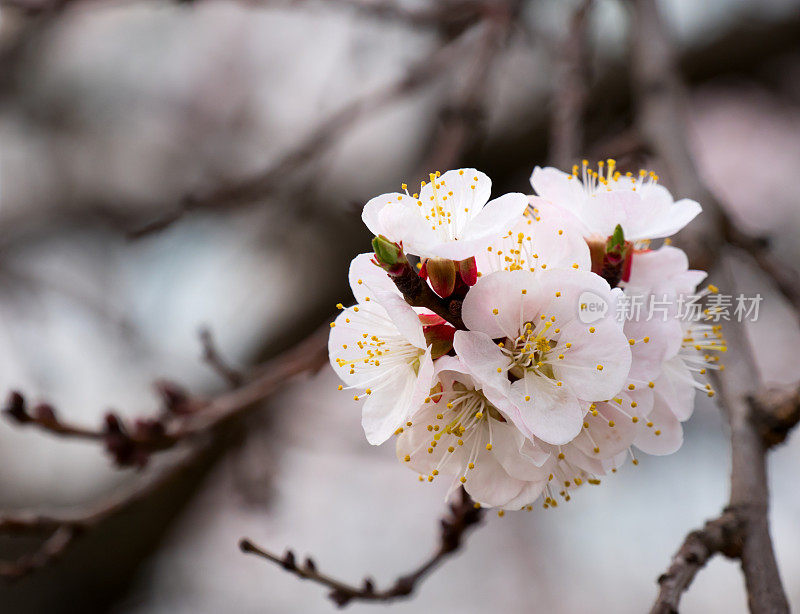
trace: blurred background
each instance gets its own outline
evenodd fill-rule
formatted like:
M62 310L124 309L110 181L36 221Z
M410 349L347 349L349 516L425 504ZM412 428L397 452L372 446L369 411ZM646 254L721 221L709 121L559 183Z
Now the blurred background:
M0 394L19 388L33 401L50 401L69 422L96 427L110 409L124 418L152 415L160 407L152 382L166 378L201 396L224 390L225 382L202 360L198 329L209 327L223 356L242 370L298 343L350 299L345 270L351 257L370 248L359 208L373 195L416 183L431 169L474 165L494 178L494 192L527 191L531 168L553 158L549 125L559 107L563 57L570 52L569 24L579 2L528 0L500 27L489 22L471 0L315 0L284 2L265 0L5 0L0 11ZM321 590L237 549L243 535L272 549L312 553L322 570L355 582L370 573L381 586L421 561L436 543L445 484L423 484L396 462L391 444L375 449L364 441L358 409L336 395L336 378L328 367L293 383L217 433L185 470L81 536L56 562L13 582L0 582L0 612L219 613L326 613L335 609ZM685 427L685 446L670 458L645 457L556 509L489 517L458 556L427 580L412 599L391 606L396 612L641 612L650 609L658 578L687 531L720 512L728 495L728 438L721 415L705 397ZM691 145L704 178L745 228L770 235L787 263L800 258L800 3L796 0L662 0L658 5L677 45L682 75L687 82ZM97 443L66 440L0 420L0 510L68 514L106 500L175 461L181 450L154 459L145 470L116 469ZM622 167L649 164L647 152L628 144L633 119L628 48L632 14L627 1L595 0L587 14L585 156L616 157ZM759 274L744 266L736 273L739 292L764 294L759 321L748 328L766 383L796 382L797 320ZM789 600L800 608L800 489L796 489L800 442L796 435L771 456L772 532ZM746 601L738 564L717 557L682 600L684 612L745 612ZM3 537L0 558L13 559L32 545L27 538ZM369 612L387 607L354 603L351 610Z

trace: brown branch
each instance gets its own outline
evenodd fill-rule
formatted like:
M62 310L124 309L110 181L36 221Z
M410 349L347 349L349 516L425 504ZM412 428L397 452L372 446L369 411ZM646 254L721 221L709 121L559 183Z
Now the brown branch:
M695 263L704 268L711 268L708 256L717 253L726 242L740 248L752 256L758 266L776 285L800 317L800 274L786 262L779 259L770 251L770 241L762 237L753 236L739 226L701 178L688 144L686 121L686 88L679 75L676 52L661 26L657 8L653 0L635 0L637 20L633 29L632 71L634 90L637 100L637 126L640 133L665 166L672 183L684 195L698 200L703 206L703 213L681 236Z
M403 255L404 263L400 271L390 272L389 276L403 295L407 303L412 306L425 308L440 316L459 330L466 330L461 315L462 300L455 298L444 299L438 296L431 288L416 272Z
M735 286L732 258L736 255L725 243L744 247L781 288L781 280L773 276L775 270L763 264L772 257L767 254L764 242L750 238L739 230L701 179L688 146L684 110L685 90L675 67L675 53L661 23L655 0L634 0L636 17L631 46L632 73L638 104L638 126L648 144L664 164L677 191L700 200L704 206L700 236L689 237L690 256L695 263L701 262L705 268L716 262L722 278L720 285L733 292ZM756 366L743 323L731 321L726 329L727 347L740 359L728 365L723 373L714 373L713 380L719 393L720 407L727 417L731 433L731 486L728 513L733 515L739 530L730 534L742 543L736 550L733 543L728 544L741 560L751 613L789 612L788 604L781 581L768 526L768 484L766 468L766 454L771 444L764 436L765 416L777 415L778 406L760 405L756 412L750 397L759 386ZM671 610L658 609L665 589L665 585L653 611L677 611L678 600L699 567L686 570L682 580L675 584L667 602ZM797 423L793 412L789 410L787 428ZM708 556L726 549L708 549Z
M180 443L186 443L189 449L182 460L163 471L154 479L142 479L131 491L71 516L51 517L34 514L18 514L0 517L0 534L17 534L30 533L48 536L39 548L15 561L0 563L0 577L17 578L34 571L54 560L65 551L78 535L158 489L193 463L223 424L247 411L277 391L299 374L316 371L327 362L327 339L329 328L325 326L292 348L257 368L252 379L236 388L209 399L192 397L172 384L161 382L158 386L164 405L161 417L134 420L132 425L127 425L115 414L108 414L103 428L90 429L70 424L59 418L51 405L41 404L29 411L23 396L17 392L11 393L4 412L6 416L18 423L37 427L51 434L83 440L102 441L119 466L144 467L151 455L173 448Z
M488 93L487 81L498 54L510 35L522 2L518 0L508 0L503 2L485 3L484 10L484 32L475 46L472 59L462 85L451 89L449 101L441 110L439 124L432 141L433 149L428 155L423 166L425 172L438 169L443 170L454 167L469 145L475 142L482 131L485 118Z
M315 128L302 140L268 167L252 176L199 195L187 195L179 206L169 211L162 216L130 232L130 238L136 239L165 229L189 212L201 209L238 206L264 197L276 191L289 175L323 156L348 129L404 97L413 94L442 74L443 70L459 57L466 37L463 33L450 42L436 49L430 56L412 65L400 79L347 104Z
M214 342L213 336L209 328L205 327L200 330L199 335L203 351L203 360L224 380L233 388L240 386L245 380L244 374L230 366L221 356Z
M660 591L655 603L651 610L651 614L677 614L681 596L688 588L698 571L718 552L733 558L741 556L741 532L737 515L730 510L726 510L721 517L706 522L703 528L689 533L678 551L673 558L671 566L658 580Z
M338 580L319 571L311 558L306 558L302 565L298 565L294 554L290 549L282 556L271 553L257 546L247 539L240 540L240 547L243 552L254 554L279 565L292 574L302 579L306 579L330 589L329 598L342 608L352 601L388 602L407 597L413 593L419 583L443 561L461 548L464 536L470 528L480 523L483 515L483 510L473 503L465 491L460 489L459 501L450 504L448 516L441 520L441 530L438 548L428 559L413 571L397 578L392 585L382 590L377 590L370 578L365 578L361 586L352 585Z
M173 448L179 443L208 433L270 395L296 375L317 370L327 362L327 344L328 328L324 327L300 343L256 369L257 375L251 380L230 391L209 399L191 396L170 382L159 382L157 386L164 404L162 415L152 418L139 418L128 424L115 413L106 414L104 426L94 429L74 425L58 417L54 408L48 404L39 404L29 411L22 393L11 392L3 413L10 419L22 425L35 426L54 435L79 439L101 441L119 466L144 467L152 454Z
M568 31L561 46L553 95L552 119L550 126L550 161L552 165L561 168L570 168L576 161L583 148L583 138L582 127L585 108L588 95L589 67L588 30L588 15L593 4L593 0L583 0L570 17Z
M771 447L782 443L791 431L800 421L800 387L790 390L778 388L774 388L764 391L757 395L749 397L748 401L752 415L752 419L759 430L762 439L767 446Z
M203 445L197 445L189 450L182 458L160 472L153 478L144 478L127 491L86 509L70 515L56 516L48 516L30 512L19 512L12 514L0 515L0 534L11 535L35 535L44 537L40 546L31 552L25 554L12 561L0 561L0 579L15 580L34 572L56 561L83 534L92 529L108 518L119 513L171 483L190 467L205 449Z

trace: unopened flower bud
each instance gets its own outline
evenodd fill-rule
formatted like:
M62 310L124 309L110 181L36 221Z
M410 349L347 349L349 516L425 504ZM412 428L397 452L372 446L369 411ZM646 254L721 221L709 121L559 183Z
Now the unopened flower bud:
M438 325L423 326L423 329L427 346L431 346L432 357L434 360L448 353L453 347L453 341L455 333L455 329L448 324L440 324Z
M9 395L6 405L3 412L18 422L22 423L29 422L31 419L27 412L25 399L20 392L12 391Z
M429 258L426 262L426 269L429 281L434 291L440 296L444 298L449 297L453 292L456 282L456 263L452 260L440 258Z
M378 235L372 241L372 245L375 256L376 263L390 274L397 274L403 270L408 264L407 258L403 252L402 246L389 240L384 235Z
M468 286L474 286L478 278L477 274L478 272L475 257L472 257L458 262L459 270L459 274L464 283Z
M612 233L604 243L597 241L589 243L592 262L592 270L604 278L612 288L617 286L622 281L627 281L630 275L631 259L633 252L633 245L625 239L622 227L618 224Z

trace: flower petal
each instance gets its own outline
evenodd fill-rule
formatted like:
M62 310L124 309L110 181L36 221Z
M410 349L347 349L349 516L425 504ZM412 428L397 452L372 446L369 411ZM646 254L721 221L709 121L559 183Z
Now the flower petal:
M462 317L468 329L485 333L492 338L505 337L515 337L524 321L520 319L526 314L538 314L545 301L540 294L540 285L535 274L528 271L499 271L480 278L467 294L462 306Z
M464 487L471 497L482 505L491 507L502 506L519 494L526 482L511 477L489 451L482 447L478 452L474 470L468 471Z
M680 231L702 211L700 204L695 201L688 199L683 199L676 202L668 209L668 213L653 221L647 230L649 239L661 238L668 237Z
M538 196L562 208L577 214L582 210L582 203L586 196L581 183L574 178L570 180L568 174L552 167L541 168L537 166L533 171L529 181Z
M387 292L400 294L395 285L384 270L373 262L374 256L372 252L359 254L351 261L348 278L353 295L358 303L364 303L366 297L374 298L377 292Z
M434 371L429 348L421 359L418 374L410 367L398 367L391 377L381 384L381 388L368 395L362 410L362 424L368 441L373 445L379 445L385 441L416 412L423 403L431 388Z
M477 239L485 239L487 243L499 236L518 220L528 206L528 199L523 193L507 193L487 203L479 213L466 224L463 233L464 240Z
M657 397L655 406L648 419L654 426L648 427L644 424L640 423L634 445L645 453L656 455L666 455L674 453L681 447L683 440L683 432L681 424L663 401Z
M518 412L518 416L510 417L524 433L533 435L552 445L562 445L572 440L580 431L584 412L575 396L564 386L558 386L550 379L528 371L524 378L513 383L507 393L507 397Z

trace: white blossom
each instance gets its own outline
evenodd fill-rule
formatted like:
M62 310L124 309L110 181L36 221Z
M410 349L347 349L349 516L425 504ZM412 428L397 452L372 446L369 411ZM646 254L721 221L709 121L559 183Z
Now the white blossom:
M442 175L431 173L429 182L423 182L419 194L399 193L384 194L370 200L363 209L362 219L371 232L403 245L406 252L422 257L438 257L459 261L472 257L504 232L520 217L527 206L527 197L520 193L509 193L490 201L491 180L478 170L468 168L448 171Z
M582 270L591 270L591 261L588 246L573 219L567 214L556 207L545 203L539 203L540 206L529 208L506 232L499 236L487 247L476 254L476 261L479 273L483 275L500 270L525 270L537 272L559 268L572 268Z
M331 364L348 389L357 391L353 399L363 401L362 424L369 443L379 444L387 440L423 402L428 395L433 382L434 370L430 347L426 343L423 326L416 311L405 302L383 271L369 261L368 255L363 254L352 261L350 275L351 289L359 303L343 310L332 324L328 349Z
M535 274L529 271L500 271L481 278L468 294L463 305L462 317L469 331L457 331L453 348L482 386L488 398L509 401L516 411L510 417L524 433L552 444L565 444L580 432L585 409L579 401L605 400L613 396L623 385L631 364L630 346L618 323L607 315L590 324L578 319L581 297L587 292L607 304L612 313L616 294L601 277L589 272L564 269Z
M598 163L598 170L590 169L585 159L580 167L574 166L570 174L551 167L542 168L537 166L531 175L530 182L537 195L543 199L572 213L580 224L586 238L603 240L612 234L617 224L621 225L626 239L634 242L671 236L680 230L702 211L698 202L687 199L675 201L669 191L658 183L655 173L642 170L636 175L629 173L623 174L617 171L613 160Z

